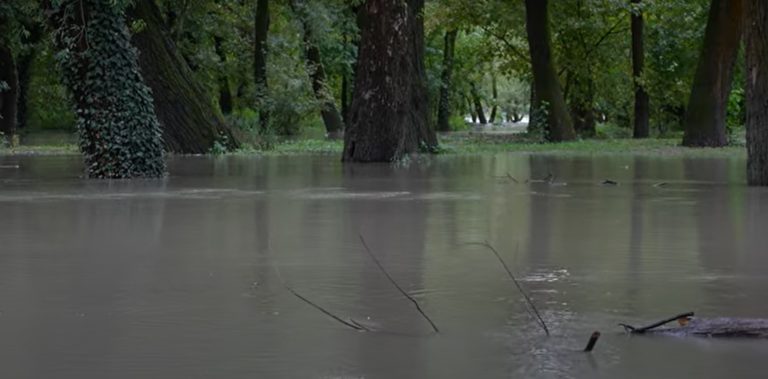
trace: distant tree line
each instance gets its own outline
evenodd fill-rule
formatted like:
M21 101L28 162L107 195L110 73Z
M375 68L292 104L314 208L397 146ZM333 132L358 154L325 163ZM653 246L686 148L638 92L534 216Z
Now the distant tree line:
M479 123L519 122L527 115L529 134L551 142L598 137L608 132L639 138L680 134L683 146L718 147L731 143L745 129L749 156L748 179L751 184L768 184L768 156L766 124L766 5L760 0L561 0L482 0L200 0L11 0L0 3L0 131L9 144L28 128L75 125L90 177L160 176L164 171L163 154L229 151L249 144L268 149L275 137L321 130L329 138L344 138L344 162L394 161L410 154L438 151L437 132L466 128L465 116Z

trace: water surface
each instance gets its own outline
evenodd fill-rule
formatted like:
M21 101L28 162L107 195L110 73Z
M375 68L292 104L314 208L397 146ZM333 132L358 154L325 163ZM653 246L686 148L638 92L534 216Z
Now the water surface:
M641 324L689 310L703 316L768 317L768 304L761 299L767 289L768 191L744 186L744 160L617 156L578 157L514 154L469 156L444 156L395 167L388 165L341 165L336 156L246 157L181 157L170 160L170 176L164 180L94 181L82 180L79 157L0 157L0 378L27 378L586 378L765 377L768 342L669 338L628 338L616 323ZM496 258L484 247L466 244L483 240L495 246L535 301L553 334L547 338L526 311L526 305ZM360 234L399 285L416 299L442 332L438 335L374 264L361 245ZM286 286L342 318L355 320L375 331L360 333L337 322L290 294ZM579 352L594 329L604 333L592 355ZM601 184L608 178L619 185Z

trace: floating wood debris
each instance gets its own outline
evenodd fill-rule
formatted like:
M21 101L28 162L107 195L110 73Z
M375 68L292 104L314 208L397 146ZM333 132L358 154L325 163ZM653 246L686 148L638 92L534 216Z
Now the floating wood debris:
M583 351L586 352L591 352L594 348L600 336L601 335L599 331L594 331L596 332L593 332L588 342L588 343Z
M637 328L626 324L618 324L631 334L658 335L662 335L686 337L687 336L733 338L768 338L768 319L734 318L730 317L710 318L693 318L694 312L689 312L671 317L646 326ZM661 327L677 320L678 325Z

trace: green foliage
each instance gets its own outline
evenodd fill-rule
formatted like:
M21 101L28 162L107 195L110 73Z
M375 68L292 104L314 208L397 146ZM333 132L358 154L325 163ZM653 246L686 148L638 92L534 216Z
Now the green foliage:
M85 159L87 176L97 178L160 177L164 175L165 167L159 124L154 112L150 90L143 83L138 67L136 50L130 44L130 38L122 9L110 0L73 0L60 2L53 12L57 28L54 34L60 47L57 58L62 69L64 82L71 91L75 100L80 147ZM81 23L85 14L89 22Z

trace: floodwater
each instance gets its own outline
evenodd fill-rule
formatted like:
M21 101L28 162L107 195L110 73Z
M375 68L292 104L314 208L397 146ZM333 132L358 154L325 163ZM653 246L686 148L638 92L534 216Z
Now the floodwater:
M399 167L384 165L341 165L336 156L245 157L181 157L170 160L170 176L163 180L83 181L79 157L0 157L0 378L427 378L763 378L768 367L767 341L625 336L617 323L643 324L691 310L702 316L768 317L768 232L768 191L744 186L744 159L612 156L495 155L434 157ZM533 300L552 333L548 338L527 311L525 301L490 250L468 243L487 241L496 248ZM440 330L439 334L397 290L362 247L361 235L393 280L413 297ZM352 320L372 331L356 331L321 312L290 292L286 287L343 320ZM594 329L603 334L592 354L580 352ZM551 175L552 181L526 181ZM608 178L619 185L600 184Z

